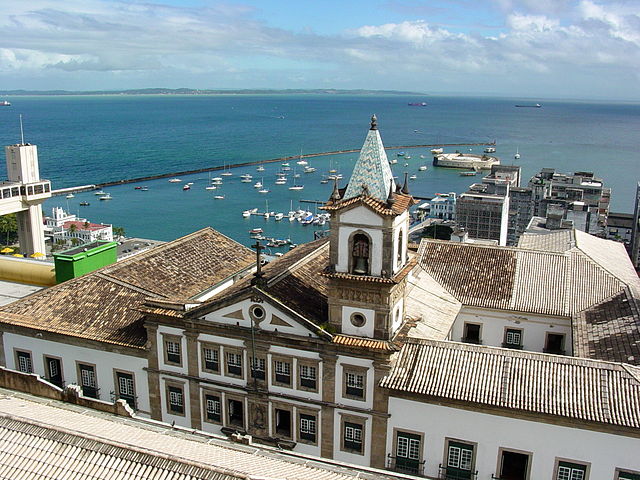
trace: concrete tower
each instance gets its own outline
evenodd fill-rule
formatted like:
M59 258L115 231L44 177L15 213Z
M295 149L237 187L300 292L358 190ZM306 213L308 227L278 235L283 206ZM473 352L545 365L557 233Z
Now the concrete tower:
M339 189L336 181L332 195L324 209L331 213L330 261L326 274L329 278L329 322L339 333L381 339L390 339L403 322L406 277L408 260L407 249L409 225L409 207L415 202L409 193L406 180L402 189L395 183L377 126L375 114L371 120L371 125L346 189Z
M37 146L28 144L22 143L5 147L8 181L0 182L0 215L5 215L11 213L17 213L18 236L22 253L28 254L39 253L45 254L45 244L41 203L52 195L50 181L40 179L37 152Z

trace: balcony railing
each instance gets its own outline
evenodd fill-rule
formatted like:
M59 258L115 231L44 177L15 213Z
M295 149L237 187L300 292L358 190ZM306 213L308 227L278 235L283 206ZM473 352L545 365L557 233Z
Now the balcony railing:
M518 344L510 343L503 342L502 345L503 348L508 348L512 349L523 350L523 346L522 344Z
M566 351L561 349L545 348L543 349L543 353L555 354L560 355L566 355Z
M467 471L458 469L453 469L449 467L443 466L441 463L439 466L439 480L477 480L478 472Z
M412 460L405 457L399 457L388 454L387 459L387 469L397 472L402 473L413 475L422 476L424 475L424 469L425 461L420 462L416 460Z
M462 342L467 343L479 345L482 345L482 340L475 338L466 338L465 337L461 338L461 340Z

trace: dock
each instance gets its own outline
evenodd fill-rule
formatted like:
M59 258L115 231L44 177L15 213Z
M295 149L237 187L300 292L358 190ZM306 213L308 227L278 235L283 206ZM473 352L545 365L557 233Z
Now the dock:
M176 177L195 174L212 172L271 163L285 162L307 158L353 153L360 152L360 147L351 149L296 155L281 157L271 159L236 163L234 164L224 164L215 166L177 172L165 173L134 178L106 182L93 185L86 185L55 190L51 194L55 196L59 195L125 184L138 183L152 180ZM397 146L385 147L386 150L404 150L420 148L451 147L480 146L491 146L495 145L495 141L489 142L472 142L468 143L407 145ZM313 203L316 201L310 201L309 203Z

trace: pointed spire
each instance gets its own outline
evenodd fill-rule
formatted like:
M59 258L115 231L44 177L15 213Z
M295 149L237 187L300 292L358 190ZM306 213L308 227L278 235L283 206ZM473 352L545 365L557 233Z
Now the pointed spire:
M394 182L392 179L390 183L389 195L387 200L387 204L391 207L396 201L396 197L394 189Z
M375 114L373 114L371 118L371 123L370 130L377 130L377 118Z
M334 185L332 193L329 199L335 202L339 201L341 198L339 191L338 184L338 179L334 177Z
M366 137L347 187L342 197L348 199L361 195L363 190L361 186L366 185L368 191L368 195L381 202L386 202L388 195L388 191L389 181L393 176L380 135L377 125L377 118L374 114L371 118L371 125Z
M409 194L408 179L408 172L405 172L404 183L402 188L401 191L404 194Z

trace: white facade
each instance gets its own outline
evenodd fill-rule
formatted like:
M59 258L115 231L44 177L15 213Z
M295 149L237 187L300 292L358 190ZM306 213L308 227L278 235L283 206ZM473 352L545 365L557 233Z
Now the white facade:
M514 343L516 339L520 341L521 349L531 351L542 352L548 349L548 335L564 335L562 346L566 355L572 355L572 338L571 319L567 317L555 317L522 312L496 310L465 306L460 311L450 331L449 339L453 341L465 341L469 340L467 324L480 325L478 344L501 347L506 343ZM520 332L519 337L512 335L507 342L508 331Z
M403 399L391 396L389 400L389 420L387 434L387 452L392 456L397 455L394 447L398 431L413 433L420 436L420 461L424 461L424 474L438 479L439 465L447 465L447 441L452 440L474 445L472 471L478 471L477 479L488 479L500 476L501 450L529 454L529 472L526 478L532 480L553 480L557 478L554 474L558 461L562 460L587 466L586 480L617 479L615 475L617 468L635 472L640 471L640 438L599 432L594 430L575 428L521 418L496 415Z
M147 374L145 369L148 365L147 359L139 357L109 352L88 347L82 347L74 345L4 332L2 336L6 365L10 369L21 370L16 363L17 356L16 351L30 352L33 368L33 372L45 378L49 378L48 373L45 369L44 356L58 358L61 362L63 383L81 385L78 363L93 365L95 369L95 378L99 393L99 400L112 401L116 399L116 371L131 373L133 377L136 400L136 407L141 414L148 415L150 411Z

